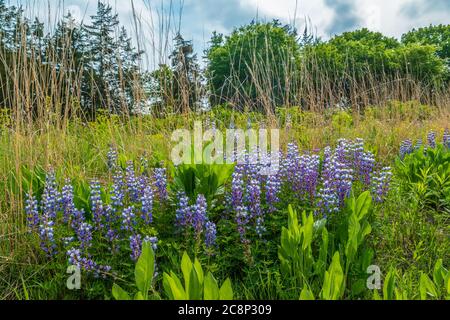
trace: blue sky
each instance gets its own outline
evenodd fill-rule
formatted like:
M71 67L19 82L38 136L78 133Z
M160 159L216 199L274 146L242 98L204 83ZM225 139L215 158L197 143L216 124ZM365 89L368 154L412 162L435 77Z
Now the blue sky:
M163 56L165 51L164 46L165 40L158 36L161 24L170 22L169 28L171 35L180 28L185 38L193 40L197 51L201 52L206 46L211 34L214 30L224 33L230 32L235 26L239 26L249 23L252 19L269 20L275 18L287 23L295 24L301 30L307 18L310 22L317 35L325 39L335 34L363 27L382 32L387 35L398 37L403 33L414 27L426 26L430 24L449 23L450 19L450 0L297 0L112 0L104 0L110 3L121 17L121 22L131 29L133 25L131 1L141 22L140 33L144 39L143 43L157 51L154 55ZM17 0L28 3L29 12L37 12L48 21L48 7L52 12L50 21L54 20L55 12L69 10L80 20L89 20L89 16L95 12L96 5L98 0ZM178 23L180 10L182 14L181 24ZM171 1L173 6L171 15L169 10Z

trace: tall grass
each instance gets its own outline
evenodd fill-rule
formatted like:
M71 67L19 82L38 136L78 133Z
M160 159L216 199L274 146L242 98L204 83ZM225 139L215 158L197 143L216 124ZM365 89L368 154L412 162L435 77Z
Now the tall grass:
M216 119L223 127L227 127L231 118L241 127L246 127L247 117L269 126L283 127L282 141L296 140L303 149L321 148L342 137L364 137L372 147L388 161L394 157L401 140L410 136L423 137L430 128L439 131L450 123L450 90L430 94L430 90L407 76L381 79L368 74L365 82L353 81L350 92L350 111L343 113L329 110L342 101L344 88L329 80L326 74L311 72L318 64L313 57L302 61L298 72L287 58L281 65L271 68L257 56L246 66L249 76L247 80L256 90L258 99L266 114L252 113L251 97L241 96L228 102L236 107L232 110L215 110L202 115L187 112L183 115L164 114L158 116L124 113L120 115L109 115L108 101L90 122L80 107L82 81L81 70L75 68L75 59L67 46L59 53L47 51L52 63L43 63L41 51L36 53L25 30L21 30L17 35L18 50L11 54L0 48L0 64L7 75L6 82L0 84L3 95L9 103L0 116L0 276L9 264L35 264L37 259L32 253L32 246L23 241L26 231L23 210L24 194L30 190L23 190L24 166L31 169L38 166L58 168L67 176L85 179L106 173L105 157L109 144L114 143L122 153L137 158L146 152L155 163L169 159L171 131L179 127L190 126L195 117ZM177 32L177 19L171 2L167 7L153 8L148 1L144 4L156 20L145 21L136 11L134 15L134 37L139 47L146 50L149 64L167 63L171 40ZM306 105L308 109L291 108L291 121L286 128L287 118L277 114L271 79L279 78L281 67L287 76L283 80L285 91L282 105L289 107ZM148 97L138 80L133 93L135 101L143 101ZM236 85L236 92L241 92L239 81L233 77L228 80ZM21 286L21 282L15 280L8 284L12 290ZM352 73L351 61L348 62L348 74ZM166 95L172 95L168 85ZM270 54L272 48L268 47L264 49ZM124 104L122 110L130 110ZM117 65L122 65L118 57ZM14 188L18 184L19 192ZM194 108L189 106L184 111Z

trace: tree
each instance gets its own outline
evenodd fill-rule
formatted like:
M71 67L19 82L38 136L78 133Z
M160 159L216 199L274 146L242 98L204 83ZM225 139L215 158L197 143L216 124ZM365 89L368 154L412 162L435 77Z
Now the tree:
M269 23L253 22L246 26L234 30L230 36L225 37L214 32L211 42L211 47L206 52L208 63L207 71L212 105L229 102L242 107L246 105L270 112L277 106L283 104L287 105L293 100L295 93L295 72L298 68L300 53L300 47L298 43L296 30L288 26L283 26L279 21L275 20Z
M402 36L402 42L407 45L411 44L415 44L428 45L435 46L437 56L445 61L447 68L447 80L450 80L450 25L444 25L440 24L435 26L431 25L427 27L412 30L403 35Z
M115 93L114 89L116 80L114 77L114 64L116 61L116 43L114 40L115 31L119 24L118 15L112 13L112 7L98 0L97 12L96 15L91 16L92 24L85 27L87 32L89 45L88 55L89 59L87 62L90 75L90 81L92 84L90 89L91 107L93 112L97 105L112 111L117 107L113 104L116 100L113 96Z
M174 79L172 86L175 106L179 106L182 110L174 110L186 113L190 110L199 110L199 104L202 94L202 77L200 67L198 63L197 56L194 52L192 41L184 40L181 34L178 33L174 40L175 44L174 49L170 57L172 64L173 79Z

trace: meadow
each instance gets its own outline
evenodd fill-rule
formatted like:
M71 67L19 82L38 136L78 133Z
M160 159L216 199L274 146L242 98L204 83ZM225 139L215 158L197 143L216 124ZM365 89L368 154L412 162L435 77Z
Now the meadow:
M205 54L205 67L200 66L191 41L169 31L160 31L159 42L174 38L173 52L164 52L152 72L141 66L144 53L132 46L136 43L119 23L110 6L100 1L92 23L77 23L69 13L46 34L44 24L23 17L23 10L0 3L0 300L410 300L450 300L449 250L450 166L449 26L432 26L408 32L399 40L365 29L348 32L325 41L309 33L309 24L301 36L293 26L284 26L278 21L249 23L226 36L214 33ZM270 155L251 148L226 160L230 163L173 163L174 132L181 129L194 131L197 122L206 130L224 132L228 129L279 130L279 166L268 161ZM211 146L206 139L200 151ZM162 17L159 26L170 25Z

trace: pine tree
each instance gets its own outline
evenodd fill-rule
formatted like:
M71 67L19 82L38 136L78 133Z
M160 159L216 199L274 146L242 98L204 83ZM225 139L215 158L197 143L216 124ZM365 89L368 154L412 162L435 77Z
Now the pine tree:
M186 113L191 109L198 110L202 93L202 80L200 67L198 63L197 56L194 52L192 41L184 40L181 34L178 33L174 40L175 42L175 47L170 57L172 61L172 68L174 75L173 91L176 104L181 107L181 112Z
M119 24L118 15L112 13L112 7L98 0L97 12L95 16L91 16L92 21L91 25L85 26L88 37L89 47L88 58L89 56L88 66L90 74L90 80L93 84L91 90L91 111L94 112L96 107L107 108L110 112L115 109L112 103L116 103L113 94L115 80L114 65L116 61L116 43L114 40L115 33Z

